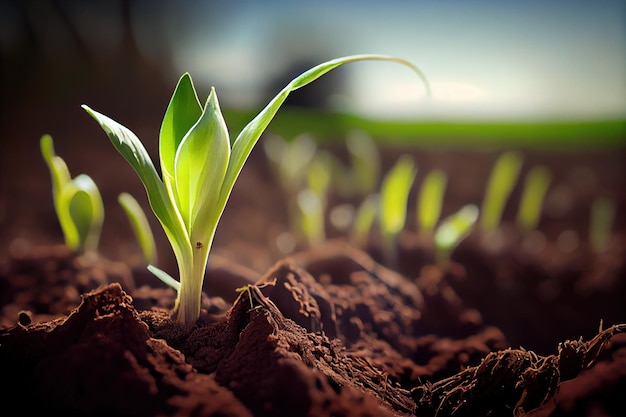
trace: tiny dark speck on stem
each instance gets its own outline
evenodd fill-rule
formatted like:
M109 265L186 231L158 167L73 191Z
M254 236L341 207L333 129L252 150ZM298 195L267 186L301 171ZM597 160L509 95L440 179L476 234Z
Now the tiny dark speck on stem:
M196 247L197 249L201 249L203 246L202 242L198 242L200 241L196 242Z

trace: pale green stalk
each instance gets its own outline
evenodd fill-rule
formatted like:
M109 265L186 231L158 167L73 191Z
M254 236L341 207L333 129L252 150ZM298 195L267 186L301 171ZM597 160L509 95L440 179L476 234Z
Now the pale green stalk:
M356 212L350 235L350 241L356 246L364 249L367 245L372 226L378 215L380 204L378 193L372 193L361 202Z
M409 194L417 172L414 162L411 156L407 155L402 155L396 163L383 179L381 186L380 197L380 224L381 228L383 249L387 262L391 265L395 265L397 258L397 236L405 226L408 200Z
M417 217L418 233L428 235L432 235L435 227L440 218L443 204L443 200L447 179L446 173L441 170L431 170L424 179L419 194Z
M157 253L155 240L148 220L142 208L136 199L130 193L121 193L118 197L118 201L119 203L126 213L145 259L148 264L157 264Z
M439 264L444 265L448 263L452 252L464 238L470 234L478 218L479 211L475 205L466 205L457 212L445 218L435 230L434 239L436 254L436 259Z
M523 160L522 156L518 152L508 151L499 156L493 167L489 177L481 211L480 226L483 231L488 232L494 231L499 227L506 203L517 181Z
M307 241L309 246L313 247L322 243L325 239L324 204L321 196L311 189L307 188L298 193L297 200L299 210L299 229Z
M375 191L380 174L380 158L379 151L374 141L369 134L360 130L356 130L350 132L346 138L346 145L349 152L352 164L352 180L351 185L361 197L365 197Z
M522 192L519 209L517 215L517 225L525 232L529 232L536 229L540 219L545 195L551 180L551 173L546 167L538 166L531 169L526 176Z
M615 204L609 199L605 197L598 197L593 200L591 208L589 231L589 239L592 250L596 253L603 253L609 248L609 244L611 233L616 211Z
M315 246L320 244L326 239L325 226L325 216L327 205L327 194L331 183L330 156L327 152L319 152L310 164L307 174L307 181L308 187L298 193L297 202L300 209L301 221L300 228L306 237L310 246Z

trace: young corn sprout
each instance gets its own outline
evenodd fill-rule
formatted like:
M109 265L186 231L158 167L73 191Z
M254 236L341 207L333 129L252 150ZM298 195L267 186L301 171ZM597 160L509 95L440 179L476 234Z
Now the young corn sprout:
M104 207L100 193L94 181L89 176L82 174L72 179L68 168L64 160L55 154L52 137L48 135L43 135L40 141L40 146L43 157L49 168L52 179L52 191L55 210L65 239L66 246L73 251L81 253L92 252L97 250L104 218Z
M317 154L311 163L307 175L307 181L308 187L298 193L297 200L299 211L300 229L311 247L321 244L326 239L325 226L325 216L327 205L327 194L329 190L331 182L331 173L328 167L328 160L331 156L328 152L322 151Z
M308 70L288 83L250 123L246 126L232 142L220 109L215 89L211 90L205 105L200 104L189 73L183 75L180 79L165 114L159 137L159 159L162 175L161 179L141 140L127 128L106 116L86 106L82 106L99 124L106 133L114 146L134 169L143 183L152 209L162 226L175 254L178 263L179 281L154 266L148 268L160 278L177 290L177 297L171 314L173 319L186 325L193 325L199 316L203 281L209 254L218 224L235 182L254 146L290 93L310 83L335 68L348 63L367 60L395 62L411 68L428 85L425 77L417 67L404 59L380 55L353 55L325 62Z
M122 207L126 213L145 259L148 264L153 265L157 263L157 253L155 240L148 220L143 210L137 200L130 193L121 193L118 197L118 202Z
M517 181L522 163L523 158L519 153L512 151L508 151L499 156L494 165L489 177L485 194L481 210L480 226L483 231L488 232L493 232L499 227L504 209L508 199Z
M380 173L380 166L381 162L378 148L372 138L368 133L361 130L353 130L346 136L346 146L348 150L351 162L350 187L358 196L365 197L374 192L378 184Z
M304 237L295 235L302 234L307 235L303 230L303 217L309 213L303 210L302 203L310 202L307 206L308 210L314 210L313 203L314 195L307 196L306 192L302 197L298 196L307 185L307 173L317 153L317 143L312 135L307 133L302 133L289 140L277 135L266 135L262 143L264 151L274 176L278 180L286 201L288 221L290 232L282 234L283 238L288 235L293 241L292 251L296 246L296 241Z
M445 218L437 228L434 235L435 251L436 261L441 265L446 265L449 261L452 252L461 241L470 234L478 218L479 210L475 205L470 204L463 207L457 212Z
M525 179L516 220L518 227L524 232L535 231L539 222L545 196L551 180L551 173L545 166L537 166L530 169Z
M419 193L419 197L417 205L417 222L419 234L431 236L440 217L442 208L444 195L447 181L447 174L441 170L437 169L429 172L424 179Z
M606 197L596 197L592 203L590 216L589 235L590 246L595 253L604 253L609 247L611 231L616 212L615 205L611 200Z
M382 236L383 253L389 265L394 265L397 261L397 236L405 226L408 197L417 172L417 169L411 156L407 155L402 155L396 163L383 179L380 192L380 224Z
M363 200L356 211L350 233L350 240L356 247L365 248L369 239L369 235L373 225L379 215L380 201L379 193L372 193Z
M303 133L288 141L278 135L267 135L264 139L263 144L263 148L270 163L270 167L275 175L284 191L289 195L294 196L306 183L307 170L317 152L317 144L314 137L307 133Z

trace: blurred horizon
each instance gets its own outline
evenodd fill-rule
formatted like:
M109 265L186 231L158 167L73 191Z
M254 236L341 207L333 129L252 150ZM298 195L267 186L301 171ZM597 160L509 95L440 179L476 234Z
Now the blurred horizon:
M119 112L131 111L141 98L163 108L168 103L154 103L155 98L169 95L181 73L191 73L202 102L214 85L223 108L244 109L263 107L292 77L314 65L340 56L365 53L391 55L407 59L420 67L430 81L433 93L427 100L421 80L407 68L386 62L371 62L346 65L295 93L289 104L334 110L376 119L425 120L525 121L626 119L626 3L620 0L499 2L488 0L470 2L425 0L417 2L394 0L383 2L293 2L285 0L251 1L189 1L183 5L172 0L150 1L123 0L106 2L0 2L0 46L2 53L3 114L23 99L29 103L40 94L93 102L92 94L100 94L119 104ZM128 95L129 103L118 103L120 91ZM147 97L129 97L142 92Z

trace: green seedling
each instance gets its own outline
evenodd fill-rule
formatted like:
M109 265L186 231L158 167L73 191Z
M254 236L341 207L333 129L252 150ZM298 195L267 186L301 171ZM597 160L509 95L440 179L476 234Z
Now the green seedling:
M447 175L441 170L431 170L423 181L419 194L416 224L418 225L418 230L420 234L425 235L432 236L435 227L440 218L443 204L443 199L447 181Z
M465 206L455 213L444 219L436 229L434 234L435 254L437 262L442 265L449 263L451 254L458 244L470 234L478 218L479 212L478 208L474 205L469 205Z
M361 202L356 212L350 234L350 241L356 246L362 248L366 247L369 239L369 235L372 229L373 225L379 214L380 202L379 193L372 193Z
M546 167L540 166L531 168L525 178L518 212L516 220L517 226L524 232L530 232L537 228L540 218L544 200L551 180L551 173Z
M499 227L506 203L517 181L522 163L523 157L518 153L513 151L509 151L502 154L496 161L490 174L481 210L480 226L483 231L488 232L493 232Z
M267 135L263 142L263 148L268 159L275 176L279 181L283 189L287 194L294 195L305 186L307 171L317 152L317 144L313 136L307 133L303 133L288 141L281 137L276 135Z
M298 193L297 200L299 211L299 230L307 241L309 246L313 247L322 243L325 239L324 204L322 197L310 188L306 188Z
M130 193L121 193L118 197L118 201L126 213L131 225L133 231L136 237L145 259L148 264L157 264L157 253L155 240L148 220L143 209L135 198Z
M378 184L380 173L380 166L381 162L378 148L370 135L360 130L350 131L346 138L346 146L349 152L352 170L351 181L351 186L358 195L363 198L374 192Z
M307 188L298 193L297 200L300 217L300 229L306 238L310 246L315 246L321 244L325 239L325 215L327 207L327 196L331 182L331 173L328 166L331 155L326 152L320 152L315 157L311 163L307 175Z
M411 156L403 154L382 180L380 195L380 217L379 222L381 229L383 252L390 265L395 265L397 257L397 237L400 232L405 226L408 200L409 194L417 172L414 162Z
M79 175L72 179L67 165L63 159L55 154L52 137L48 135L43 135L40 141L40 146L43 157L49 168L52 179L52 191L55 210L65 239L66 246L71 250L83 253L97 250L104 218L104 207L100 193L94 181L88 176L84 174Z
M595 253L604 253L609 247L609 243L611 235L611 231L616 212L615 205L612 201L605 197L598 197L592 202L590 217L589 234L590 246Z
M288 219L291 231L295 234L302 231L302 210L299 206L298 197L299 192L306 187L308 169L317 153L317 144L313 136L307 133L301 133L289 141L278 135L267 135L262 143L264 151L274 176L278 181L286 199Z
M332 171L333 175L333 188L337 195L343 198L348 199L356 197L364 198L375 191L377 187L380 174L380 158L379 151L373 139L367 132L360 130L353 130L347 133L345 141L346 148L348 152L349 164L345 163L337 157L329 158L329 167Z
M165 114L159 137L159 156L162 179L159 175L142 142L127 128L106 116L86 106L82 106L99 124L106 133L114 146L134 169L143 183L152 209L161 224L172 247L178 264L179 281L152 265L148 268L160 278L177 290L177 297L171 314L173 319L186 325L193 325L199 316L202 290L206 266L218 223L237 178L254 146L290 93L312 82L333 69L348 63L367 60L378 61L390 61L404 65L415 71L428 87L426 78L418 68L404 59L379 55L354 55L331 60L314 67L289 82L269 103L239 134L232 143L220 109L215 89L211 88L210 94L204 106L199 101L189 73L183 75L180 79Z

